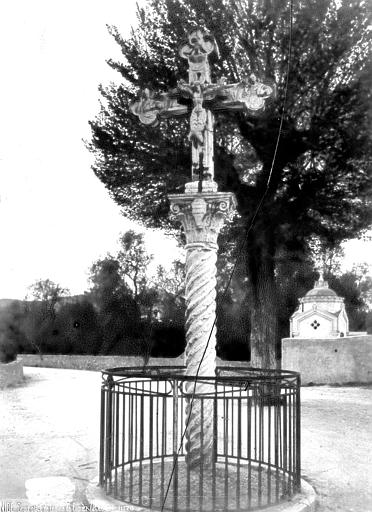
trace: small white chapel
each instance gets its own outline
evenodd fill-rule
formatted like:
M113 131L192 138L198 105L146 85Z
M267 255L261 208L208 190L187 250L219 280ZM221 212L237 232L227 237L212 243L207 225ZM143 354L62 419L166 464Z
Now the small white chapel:
M314 286L303 298L299 299L299 307L292 315L290 321L290 338L331 338L348 336L349 330L349 323L344 303L344 299L338 296L335 291L329 288L328 282L324 280L322 271L320 273L319 280L315 282Z

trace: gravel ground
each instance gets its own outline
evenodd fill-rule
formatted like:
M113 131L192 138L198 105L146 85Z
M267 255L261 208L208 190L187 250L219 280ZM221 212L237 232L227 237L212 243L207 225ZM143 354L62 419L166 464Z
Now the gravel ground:
M26 380L23 385L1 391L0 403L0 501L6 503L8 499L27 504L26 485L41 496L44 489L55 487L59 496L63 496L63 485L68 493L66 482L70 481L75 485L74 504L84 504L84 490L88 482L98 475L100 372L25 367ZM371 469L372 423L372 387L324 387L302 388L302 459L303 477L314 486L319 496L318 512L372 512L372 473Z
M319 496L318 512L338 511L343 512L372 512L372 504L372 386L366 387L324 387L302 388L301 392L302 400L302 461L303 475L314 487Z
M29 479L51 477L69 477L76 485L78 502L82 500L82 491L88 482L97 475L99 438L100 372L24 367L24 372L26 379L24 385L6 389L1 391L0 408L1 419L0 430L1 443L0 452L0 499L26 499L25 482Z

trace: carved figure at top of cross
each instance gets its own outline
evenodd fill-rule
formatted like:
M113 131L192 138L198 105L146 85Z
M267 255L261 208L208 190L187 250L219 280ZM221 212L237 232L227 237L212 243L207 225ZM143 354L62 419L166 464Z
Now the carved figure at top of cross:
M206 83L210 83L211 79L208 57L212 52L216 50L216 45L212 37L204 33L199 28L188 35L188 44L182 45L179 51L180 56L188 60L189 66L189 83L191 84L195 82Z
M166 93L155 94L146 89L141 94L140 100L131 104L130 109L132 113L138 116L141 122L149 126L156 126L161 119L177 116L183 116L190 113L190 127L189 138L191 142L192 170L192 181L199 181L199 192L203 181L213 181L214 177L213 139L214 121L214 113L220 111L244 111L252 115L259 115L265 108L267 99L275 96L275 86L261 81L253 74L248 75L238 83L228 84L225 78L220 79L216 84L211 83L210 69L208 59L209 55L218 48L212 36L207 34L200 29L196 29L189 34L187 43L181 46L179 52L180 56L188 60L189 68L189 81L180 80L176 88ZM182 98L182 102L177 101Z

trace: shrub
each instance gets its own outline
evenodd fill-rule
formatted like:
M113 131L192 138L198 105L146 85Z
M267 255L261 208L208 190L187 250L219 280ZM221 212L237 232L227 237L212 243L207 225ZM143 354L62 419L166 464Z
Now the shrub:
M8 338L4 332L0 332L0 363L7 363L11 362L15 360L17 356L18 350L17 344L12 339Z

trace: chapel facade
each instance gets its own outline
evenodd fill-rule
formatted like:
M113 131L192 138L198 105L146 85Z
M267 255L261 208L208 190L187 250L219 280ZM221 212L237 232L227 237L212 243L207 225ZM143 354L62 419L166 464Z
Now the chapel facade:
M338 296L335 291L329 288L328 282L324 280L322 272L319 279L314 286L303 298L299 299L299 307L292 315L290 321L290 336L293 338L331 338L347 336L349 332L349 322L345 308L344 299Z

